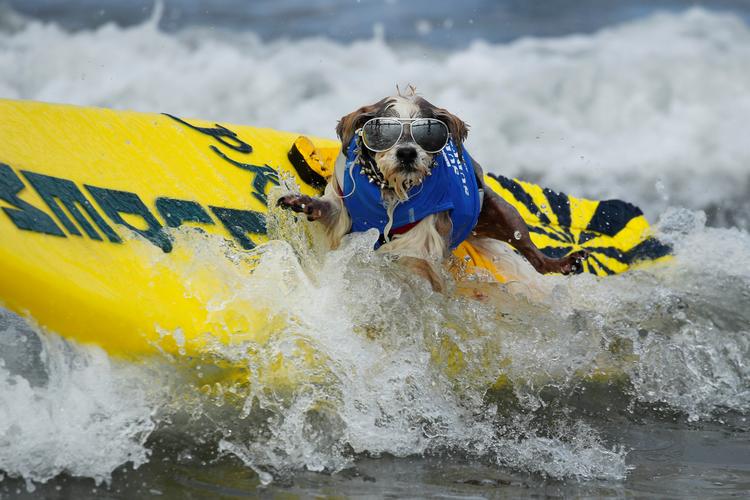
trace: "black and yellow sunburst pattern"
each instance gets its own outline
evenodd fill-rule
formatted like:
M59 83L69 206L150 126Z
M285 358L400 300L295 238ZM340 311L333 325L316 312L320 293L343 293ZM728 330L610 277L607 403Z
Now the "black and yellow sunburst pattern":
M548 256L558 258L582 249L588 250L589 255L579 272L587 272L600 276L617 274L625 271L634 265L665 258L670 255L672 249L652 236L650 227L641 210L632 204L619 200L596 201L572 197L534 184L490 174L485 176L485 183L517 209L528 225L533 242Z

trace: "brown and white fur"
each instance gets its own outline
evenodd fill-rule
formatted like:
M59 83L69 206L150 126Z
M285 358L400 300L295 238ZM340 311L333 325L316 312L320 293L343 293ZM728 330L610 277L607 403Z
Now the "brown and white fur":
M419 118L435 118L446 124L459 153L468 134L468 127L461 119L444 109L436 107L412 91L411 95L398 95L384 98L373 104L361 107L341 118L336 129L337 134L342 143L342 152L337 159L336 166L322 197L317 198L296 194L287 194L278 200L279 206L307 215L308 220L322 222L332 249L338 247L342 239L351 229L351 220L343 202L343 177L345 173L345 150L355 133L367 120L376 117ZM528 265L505 245L492 239L508 242L523 254L531 265L539 272L573 272L583 256L578 254L560 259L550 259L540 252L531 241L525 223L514 208L489 189L484 189L482 168L474 161L479 187L485 190L484 201L479 220L469 240L478 250L490 257L509 279L531 280ZM438 268L450 255L451 219L446 211L426 217L405 233L387 239L377 251L392 254L429 280L435 290L443 290L443 282ZM420 184L429 174L434 155L425 151L414 142L405 130L399 142L389 150L375 153L362 147L361 155L369 155L387 183L382 192L390 220L397 203L406 199L410 186ZM384 233L390 233L390 223Z

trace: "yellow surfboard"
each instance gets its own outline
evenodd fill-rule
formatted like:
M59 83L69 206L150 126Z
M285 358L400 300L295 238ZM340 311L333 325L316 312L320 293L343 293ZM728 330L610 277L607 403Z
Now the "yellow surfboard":
M188 292L182 278L168 266L154 266L155 259L190 259L192 255L173 241L166 229L190 225L224 237L239 249L251 249L267 241L265 216L269 191L284 176L292 177L306 194L318 194L331 170L340 145L337 141L260 128L215 123L163 114L148 114L0 99L0 304L65 337L101 346L111 354L132 358L159 351L200 353L210 339L226 343L251 339L262 341L275 327L273 314L248 303L220 313L205 306L209 297L224 284L207 270L200 283L203 293ZM638 209L622 202L598 202L576 199L516 180L487 176L487 184L516 206L530 225L535 242L551 254L560 255L586 247L594 256L586 262L586 271L602 275L622 272L639 260L653 260L666 256L669 250L651 237L648 225ZM476 265L489 265L476 256Z

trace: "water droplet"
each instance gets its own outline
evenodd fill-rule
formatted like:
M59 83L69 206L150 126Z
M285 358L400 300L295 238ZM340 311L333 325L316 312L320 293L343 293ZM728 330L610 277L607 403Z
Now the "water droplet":
M521 232L519 231L515 231L514 234L514 238L517 240L521 240L522 236Z
M273 476L270 474L264 471L257 470L256 472L257 472L261 485L266 486L270 484L273 480Z

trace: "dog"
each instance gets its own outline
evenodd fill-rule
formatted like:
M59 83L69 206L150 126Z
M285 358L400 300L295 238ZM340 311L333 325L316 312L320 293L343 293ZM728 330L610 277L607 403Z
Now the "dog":
M527 226L515 208L490 189L485 188L482 167L462 147L468 135L468 125L454 114L432 104L416 93L412 86L410 94L389 96L345 115L338 122L336 133L342 143L341 154L321 198L292 193L280 196L277 206L306 215L308 220L322 223L332 249L338 247L345 235L374 228L381 232L376 251L392 254L426 278L437 292L444 290L444 281L438 268L451 254L451 249L466 240L497 263L501 262L501 274L521 280L527 275L514 252L508 252L504 242L516 249L538 273L572 274L580 268L586 252L577 252L558 259L547 257L532 242Z

